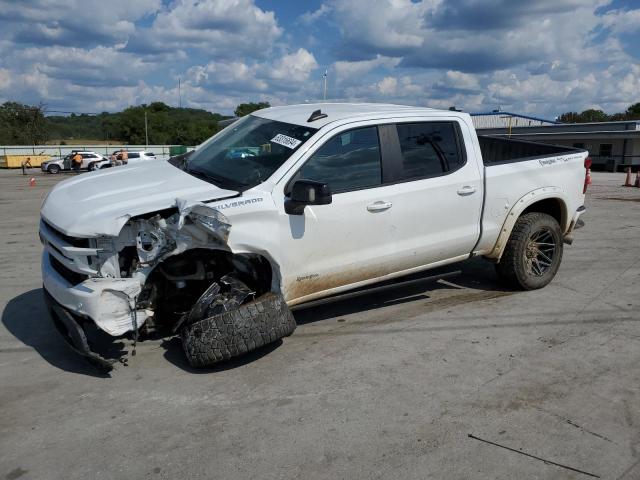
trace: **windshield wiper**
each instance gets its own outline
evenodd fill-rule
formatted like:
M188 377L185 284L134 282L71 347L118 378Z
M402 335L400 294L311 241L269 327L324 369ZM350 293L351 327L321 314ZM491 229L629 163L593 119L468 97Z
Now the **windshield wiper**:
M193 169L186 168L185 171L192 175L197 177L208 181L217 185L221 187L222 184L220 179L208 173L201 170Z
M177 155L169 158L168 162L173 165L183 170L187 167L188 160L190 156L195 152L193 150L183 154Z
M199 169L192 169L186 168L185 171L190 174L197 177L207 181L221 188L230 188L237 189L238 184L226 178L217 176Z

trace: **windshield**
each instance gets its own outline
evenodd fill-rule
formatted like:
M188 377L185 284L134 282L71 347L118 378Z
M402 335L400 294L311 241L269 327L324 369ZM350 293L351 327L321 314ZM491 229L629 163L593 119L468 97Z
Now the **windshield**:
M265 119L249 115L228 126L215 138L207 142L190 156L185 166L185 170L193 175L211 182L223 188L228 188L241 191L246 190L266 180L305 142L315 133L317 129Z

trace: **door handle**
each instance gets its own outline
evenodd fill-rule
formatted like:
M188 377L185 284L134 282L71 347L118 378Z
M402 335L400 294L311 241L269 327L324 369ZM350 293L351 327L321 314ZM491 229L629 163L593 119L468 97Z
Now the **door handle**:
M390 202L378 201L371 204L366 207L369 212L377 212L386 210L392 207L392 203Z
M458 195L463 196L471 195L472 194L476 192L476 187L471 185L466 185L457 190Z

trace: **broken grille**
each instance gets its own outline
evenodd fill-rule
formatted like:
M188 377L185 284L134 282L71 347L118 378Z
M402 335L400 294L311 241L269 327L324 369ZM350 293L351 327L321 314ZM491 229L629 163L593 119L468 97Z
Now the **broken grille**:
M53 269L61 276L70 284L74 286L82 282L88 278L88 275L81 274L73 271L68 268L62 263L56 259L53 255L49 254L49 260Z
M84 276L85 278L98 274L95 265L95 258L98 253L97 249L90 246L95 242L88 238L70 237L43 220L40 221L40 238L43 245L50 257L56 261L59 266L63 267L67 271ZM56 269L63 277L62 269Z

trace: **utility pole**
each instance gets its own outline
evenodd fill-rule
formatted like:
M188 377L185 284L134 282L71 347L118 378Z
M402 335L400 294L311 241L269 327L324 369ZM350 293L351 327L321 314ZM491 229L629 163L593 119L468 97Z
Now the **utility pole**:
M327 75L328 71L326 69L323 75L324 82L323 95L323 100L326 101L327 91Z
M145 135L146 145L148 148L149 143L148 136L148 127L147 116L147 112L146 109L144 113L145 127Z
M181 79L179 76L178 80L178 84L179 100L179 108L181 108Z

